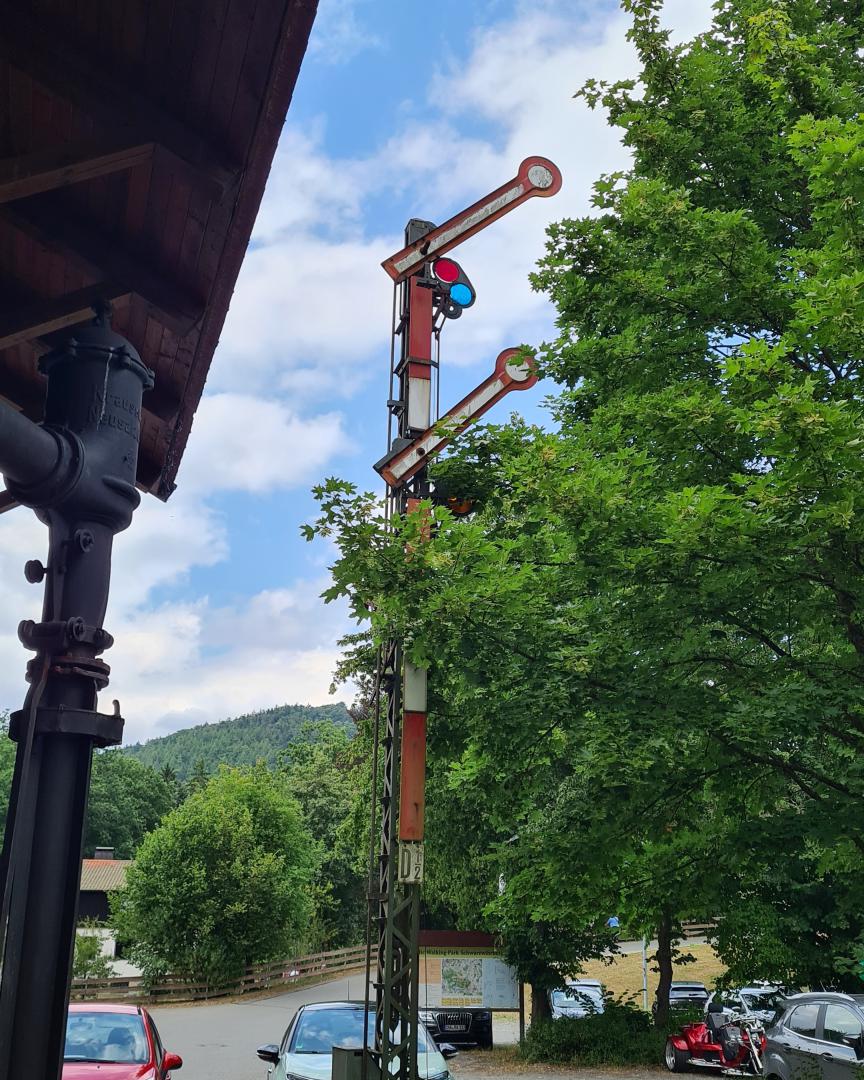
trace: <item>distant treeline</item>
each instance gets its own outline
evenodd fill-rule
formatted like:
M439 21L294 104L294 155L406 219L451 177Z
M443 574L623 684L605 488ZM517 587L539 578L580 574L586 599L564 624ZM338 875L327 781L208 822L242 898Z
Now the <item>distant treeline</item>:
M124 752L160 772L167 765L179 781L186 781L196 774L208 775L216 772L220 764L236 765L253 764L260 760L275 764L281 752L297 739L305 724L328 721L352 733L355 727L344 703L321 706L284 705L222 721L199 725L126 747Z

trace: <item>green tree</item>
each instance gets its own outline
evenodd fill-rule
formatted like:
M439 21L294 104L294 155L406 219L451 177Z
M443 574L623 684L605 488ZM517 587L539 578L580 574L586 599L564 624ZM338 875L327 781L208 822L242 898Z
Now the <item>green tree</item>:
M116 858L131 859L145 835L159 824L161 819L175 804L174 791L155 770L127 756L118 748L94 754L85 831L84 854L91 857L96 846L113 847Z
M166 785L171 794L172 804L172 808L176 808L185 798L187 793L185 785L179 778L173 767L167 762L159 771L159 775Z
M224 720L200 724L123 748L125 753L158 770L168 764L181 781L188 780L200 762L200 773L204 778L215 773L220 765L252 765L263 760L273 767L284 749L298 737L305 725L327 720L351 732L352 724L345 704L337 703L322 706L282 705Z
M208 779L208 774L203 757L199 756L195 761L193 767L186 784L186 789L188 793L192 793L202 790L207 785Z
M8 738L9 722L9 716L8 711L0 711L0 808L3 814L3 827L0 831L0 843L5 831L5 824L11 790L14 769L16 745Z
M355 823L360 767L357 746L345 730L329 721L322 721L301 729L298 739L284 752L281 764L289 789L300 805L309 831L320 845L322 853L314 884L315 915L310 944L314 947L335 948L355 944L364 938L366 911L365 887L366 877L366 855Z
M79 930L76 934L74 952L72 974L74 979L106 979L112 977L113 971L110 960L101 953L101 940L96 934L84 933Z
M165 813L175 805L173 792L162 777L149 767L129 758L118 749L94 753L84 840L84 854L91 857L96 846L113 847L117 858L130 859L146 833L155 827ZM8 739L8 715L0 715L0 805L5 813L8 806L17 744Z
M740 974L807 982L838 978L864 953L864 763L864 412L859 377L864 321L864 245L862 7L837 0L719 0L711 30L683 46L671 47L654 0L625 0L642 69L638 83L587 84L582 96L605 109L634 155L631 169L596 183L593 215L555 225L535 283L558 307L560 338L538 352L541 369L558 383L552 433L520 424L474 431L436 471L445 488L480 494L481 511L465 522L434 509L430 541L419 513L388 533L375 499L334 480L317 489L322 515L310 531L335 538L340 550L330 596L346 595L372 635L354 643L343 670L369 669L369 647L394 634L431 674L430 757L447 763L437 782L471 793L499 850L515 834L507 889L487 906L491 916L543 920L568 913L576 926L619 906L639 925L670 928L692 908L725 916L718 945Z
M151 976L170 972L213 982L233 978L248 964L280 958L299 945L307 931L311 910L309 894L319 852L303 823L299 807L287 790L284 778L258 766L234 769L224 768L164 819L161 825L146 837L129 872L125 889L112 897L112 920L119 936L131 943L131 956Z

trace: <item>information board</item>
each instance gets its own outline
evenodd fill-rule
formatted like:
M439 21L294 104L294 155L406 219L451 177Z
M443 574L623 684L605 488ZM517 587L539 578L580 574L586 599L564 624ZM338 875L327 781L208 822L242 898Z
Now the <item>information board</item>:
M439 949L421 949L420 964L420 1007L479 1007L497 1010L519 1010L519 987L516 971L490 951L470 951Z

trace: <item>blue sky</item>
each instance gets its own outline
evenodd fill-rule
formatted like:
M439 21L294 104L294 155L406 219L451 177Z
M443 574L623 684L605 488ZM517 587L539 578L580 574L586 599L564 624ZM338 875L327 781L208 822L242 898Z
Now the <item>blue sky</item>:
M315 512L309 488L328 474L345 477L366 488L381 489L371 465L385 449L391 283L379 263L400 246L405 221L414 215L438 222L514 176L521 160L534 153L552 158L564 172L564 188L554 199L533 199L461 247L457 254L478 291L477 303L442 335L441 402L444 410L488 375L501 348L551 338L552 313L526 279L543 250L545 226L553 219L587 213L592 182L602 173L626 166L627 157L603 119L571 96L588 76L616 79L635 74L635 58L625 39L627 23L614 0L438 0L323 0L250 247L170 503L146 499L131 529L117 539L111 604L105 626L116 636L108 697L120 698L129 741L283 702L327 702L339 635L350 628L343 609L320 601L333 551L301 540L298 527ZM19 513L0 518L0 707L20 707L26 656L14 637L18 619L39 615L38 590L20 583L22 562L45 552L43 527ZM664 19L680 39L706 27L710 0L667 0ZM489 418L503 419L512 407L542 419L543 384L502 404Z

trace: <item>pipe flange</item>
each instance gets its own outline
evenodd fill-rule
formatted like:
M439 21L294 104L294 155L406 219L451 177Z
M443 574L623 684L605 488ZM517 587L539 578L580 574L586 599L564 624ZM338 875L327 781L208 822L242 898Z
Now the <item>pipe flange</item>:
M124 720L118 713L105 714L90 710L71 708L59 706L40 706L36 712L35 735L66 735L90 738L94 744L102 748L120 744L122 740ZM18 742L23 730L24 720L24 710L18 710L10 715L9 737Z
M121 335L104 325L89 324L77 327L67 341L59 348L43 355L38 364L40 372L47 375L57 366L81 359L111 364L134 371L140 379L145 390L152 389L155 382L154 372L144 363L136 349Z
M89 625L81 617L73 617L63 621L36 622L32 620L24 620L19 623L18 632L19 639L24 646L35 651L56 653L72 645L81 644L92 645L97 654L111 647L114 642L113 636L103 628Z
M50 672L59 676L78 676L92 679L99 690L104 689L110 681L110 666L105 662L95 658L86 658L67 654L52 657L51 661Z

